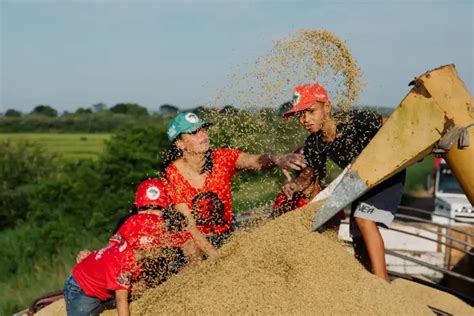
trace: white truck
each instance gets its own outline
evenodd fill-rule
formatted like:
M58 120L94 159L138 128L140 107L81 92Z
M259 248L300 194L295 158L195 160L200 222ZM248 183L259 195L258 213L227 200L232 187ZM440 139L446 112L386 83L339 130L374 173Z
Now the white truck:
M434 212L432 216L432 221L436 223L446 224L463 223L474 223L474 208L471 204L454 176L445 161L440 158L435 158L435 163L434 186ZM437 216L436 214L452 217L449 219L445 217Z

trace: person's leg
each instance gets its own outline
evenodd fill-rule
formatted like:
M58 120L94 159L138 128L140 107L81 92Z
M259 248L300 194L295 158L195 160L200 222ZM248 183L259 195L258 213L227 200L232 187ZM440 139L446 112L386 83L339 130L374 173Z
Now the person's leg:
M352 205L351 220L351 235L353 238L356 256L368 270L380 277L388 280L383 238L379 230L377 225L381 225L385 227L389 227L393 220L402 196L405 177L405 170L395 175L373 188L361 197Z
M371 273L372 269L369 256L363 238L360 236L356 237L352 237L353 242L354 254L356 259Z
M365 219L356 217L355 221L359 228L368 256L370 263L371 272L379 277L389 281L388 275L386 267L384 245L383 239L375 222Z

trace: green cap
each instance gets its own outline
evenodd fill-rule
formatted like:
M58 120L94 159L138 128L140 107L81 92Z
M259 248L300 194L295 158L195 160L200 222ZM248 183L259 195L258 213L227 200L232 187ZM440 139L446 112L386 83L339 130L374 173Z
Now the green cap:
M179 114L168 123L167 129L167 133L168 139L172 142L183 133L190 133L194 132L203 127L209 126L211 124L207 124L200 118L195 114L191 112L184 112Z

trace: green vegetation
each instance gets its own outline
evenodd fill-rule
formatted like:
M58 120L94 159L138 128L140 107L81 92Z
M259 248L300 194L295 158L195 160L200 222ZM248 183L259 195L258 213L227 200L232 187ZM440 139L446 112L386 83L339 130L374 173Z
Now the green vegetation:
M434 165L433 156L428 156L421 161L415 164L407 169L407 176L405 186L405 192L409 194L415 194L419 191L425 190L425 184L427 175L434 173Z
M64 281L65 273L71 269L77 251L83 248L95 248L106 243L120 219L129 213L136 185L146 176L155 176L161 161L159 154L167 148L168 144L163 125L143 125L143 126L121 131L114 135L106 142L104 151L94 160L90 159L68 160L51 154L38 144L7 141L0 142L1 161L0 176L2 183L0 215L2 227L0 233L0 248L2 252L0 259L0 289L8 290L10 296L0 304L0 315L7 315L28 306L35 297L44 293L60 289Z
M8 140L12 142L28 142L37 144L48 152L57 154L69 160L85 159L90 158L96 159L104 150L105 146L105 141L110 138L110 134L102 134L80 133L71 134L57 133L0 133L0 143Z

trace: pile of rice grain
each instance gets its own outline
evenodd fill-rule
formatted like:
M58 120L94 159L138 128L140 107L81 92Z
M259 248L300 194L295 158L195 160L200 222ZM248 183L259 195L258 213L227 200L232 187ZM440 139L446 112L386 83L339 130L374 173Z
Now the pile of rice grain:
M392 314L431 315L429 309L421 304L410 295L368 273L338 242L326 236L310 232L309 226L314 210L313 206L290 213L251 231L238 233L229 243L222 248L221 255L216 261L207 261L197 268L184 271L161 286L147 291L133 306L133 314L140 315L175 314L214 314L312 314L316 313L337 314Z
M132 315L189 315L256 314L260 315L289 314L307 315L311 314L392 315L433 315L426 305L459 315L474 314L474 309L452 295L404 280L397 280L390 284L368 273L344 248L332 235L322 235L310 232L310 224L315 205L284 215L257 228L246 231L238 232L232 240L222 248L220 257L215 261L208 260L197 268L185 270L157 288L146 291L139 300L131 304ZM44 308L39 315L65 315L63 300ZM117 315L115 310L108 310L101 314L107 316Z

